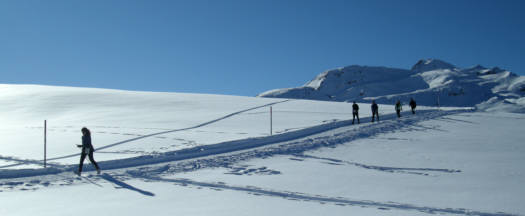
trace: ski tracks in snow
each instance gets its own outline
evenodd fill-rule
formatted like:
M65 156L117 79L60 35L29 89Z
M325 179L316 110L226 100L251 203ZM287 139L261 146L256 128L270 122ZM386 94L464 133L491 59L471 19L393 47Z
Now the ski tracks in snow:
M222 182L214 183L196 181L188 179L175 179L163 177L183 172L190 172L205 168L219 167L234 168L236 163L256 158L265 158L278 155L289 155L297 157L329 161L339 163L344 163L362 168L380 171L424 175L429 172L453 173L461 171L452 169L420 168L404 168L375 166L328 158L324 158L306 155L305 152L324 147L333 147L359 139L367 138L377 135L406 129L420 122L466 111L420 111L418 115L400 119L396 119L393 115L384 116L381 123L369 124L363 124L358 128L352 128L350 120L332 122L308 128L272 136L239 140L163 153L155 156L141 156L133 158L101 162L100 165L107 171L114 174L93 178L96 181L102 179L123 188L140 193L147 196L154 196L153 193L136 188L123 181L131 179L141 179L147 181L152 181L174 183L180 185L190 185L212 189L240 191L252 194L323 203L374 208L385 210L391 209L417 211L432 214L436 213L445 214L503 216L512 215L501 212L494 213L482 212L459 208L438 208L391 202L380 202L361 200L357 200L341 197L328 197L320 195L311 195L298 192L280 191L249 186L232 186ZM53 181L67 182L71 184L86 182L81 179L71 181L71 176L60 174L73 167L69 167L65 169L49 168L45 170L27 170L23 172L14 170L9 175L9 169L0 173L0 185L12 189L23 188L31 181L33 185L46 184L43 186L56 185ZM37 181L29 176L38 176L48 181ZM16 181L9 181L5 178L17 178ZM209 124L219 120L215 120L204 124ZM423 128L423 130L432 130L432 128ZM19 178L27 175L29 178Z
M98 162L100 166L107 170L123 169L165 163L169 163L177 169L181 166L186 167L187 162L202 167L228 167L237 162L254 158L264 158L276 155L301 155L305 152L323 147L334 147L341 144L377 135L383 133L388 133L415 125L419 122L465 111L420 111L420 115L396 120L393 114L384 116L382 123L364 124L360 127L352 129L351 120L331 122L313 127L265 137L251 138L195 147L152 155L146 155L122 159ZM27 177L68 172L78 165L54 165L54 167L43 169L8 169L0 171L0 179ZM409 170L444 171L449 169L411 168L405 168L383 167L354 163L355 166L382 171L404 171ZM93 167L85 167L86 171L92 171ZM337 131L328 133L323 136L322 132ZM347 130L335 130L347 127Z

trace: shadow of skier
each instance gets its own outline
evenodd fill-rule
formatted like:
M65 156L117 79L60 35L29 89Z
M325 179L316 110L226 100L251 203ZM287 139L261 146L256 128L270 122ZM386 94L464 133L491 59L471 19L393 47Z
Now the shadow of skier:
M122 181L120 181L116 179L110 175L106 173L105 173L100 176L100 177L105 180L109 182L119 186L122 188L124 188L130 190L135 191L144 195L149 196L154 196L156 195L150 192L139 189L128 184ZM118 188L117 186L116 188Z

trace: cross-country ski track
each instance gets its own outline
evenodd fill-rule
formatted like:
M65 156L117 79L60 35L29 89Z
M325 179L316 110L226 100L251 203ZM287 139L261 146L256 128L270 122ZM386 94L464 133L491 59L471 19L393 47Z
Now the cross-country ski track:
M391 132L406 126L413 125L418 122L442 116L459 112L464 112L463 110L451 111L436 111L428 110L426 111L420 111L420 115L399 119L395 119L395 114L383 115L381 123L371 124L366 124L364 119L362 125L352 125L352 120L337 121L271 136L251 138L224 142L210 145L206 145L151 155L147 155L122 159L103 161L99 162L100 166L105 170L110 170L149 165L154 164L198 158L223 154L265 146L272 144L286 144L278 147L269 147L264 149L265 155L255 155L259 157L271 156L277 154L296 154L324 146L332 146L357 139L370 137L380 133ZM69 172L76 169L77 165L64 165L49 163L50 168L28 169L3 169L0 173L0 179L26 177L60 173L61 172ZM123 141L97 148L97 150L103 149L156 135L185 130L192 129L213 123L240 113L268 106L286 101L281 101L233 113L221 118L188 128L161 132ZM337 134L308 139L308 137L328 131L337 129L349 126L349 129ZM1 159L13 160L19 162L19 164L27 163L42 164L42 160L29 160L17 159L10 157L2 157ZM79 153L48 159L49 160L55 160L70 157L77 157ZM92 167L85 165L85 171L92 171ZM353 126L354 130L350 130Z

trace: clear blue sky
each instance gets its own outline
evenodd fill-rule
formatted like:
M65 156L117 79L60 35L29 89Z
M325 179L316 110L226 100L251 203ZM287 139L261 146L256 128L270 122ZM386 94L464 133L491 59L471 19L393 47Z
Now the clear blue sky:
M325 70L353 64L409 68L421 58L439 58L461 67L467 67L479 64L489 67L498 66L525 76L525 0L448 0L444 1L422 0L368 0L364 1L338 0L155 0L117 0L96 0L92 1L66 0L33 1L29 0L1 0L0 5L0 83L39 84L107 88L135 90L224 94L252 96L270 89L300 86Z

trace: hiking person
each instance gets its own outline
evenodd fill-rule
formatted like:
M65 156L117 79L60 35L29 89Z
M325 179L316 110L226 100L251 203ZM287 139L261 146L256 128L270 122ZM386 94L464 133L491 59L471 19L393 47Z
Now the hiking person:
M402 117L401 116L400 111L401 113L402 107L400 100L398 100L395 105L395 108L398 118Z
M87 155L90 161L95 167L97 171L97 174L100 174L100 169L93 157L93 153L95 150L93 147L91 140L91 134L89 130L89 129L85 128L85 127L81 129L82 135L83 133L82 140L82 145L78 145L76 146L82 149L79 166L77 174L80 176L82 171L83 165L84 160Z
M412 97L409 104L409 105L411 108L412 114L415 114L415 109L417 105L414 99Z
M359 106L355 103L357 102L353 101L352 110L353 110L352 114L353 112L353 119L352 123L353 125L356 117L357 117L358 123L359 125L360 121L358 114Z
M372 122L374 122L374 117L378 117L377 118L378 123L379 121L378 106L375 101L374 99L372 102L371 108L372 112Z

